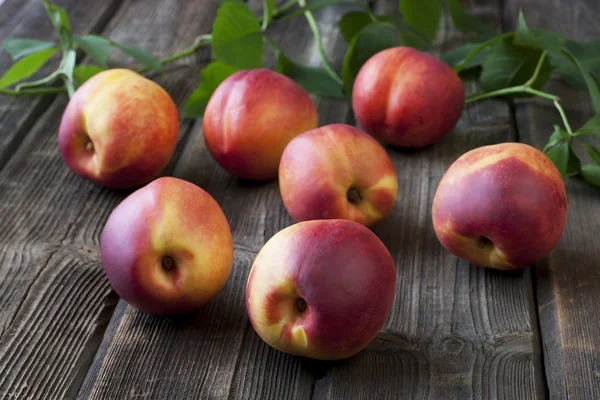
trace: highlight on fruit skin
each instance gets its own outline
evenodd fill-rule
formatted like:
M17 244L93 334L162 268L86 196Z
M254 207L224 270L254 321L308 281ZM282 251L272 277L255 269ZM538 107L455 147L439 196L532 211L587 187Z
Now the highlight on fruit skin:
M463 84L459 76L451 67L432 55L407 46L398 46L380 51L367 60L360 69L353 86L352 95L352 107L360 127L379 140L390 146L410 148L420 148L432 145L440 140L453 129L461 116L465 100Z
M228 222L220 207L210 194L188 181L171 177L163 177L155 180L126 197L111 213L102 231L100 244L102 264L106 275L116 293L130 305L142 311L159 316L188 313L198 310L214 299L224 287L232 271L233 259L233 239Z
M112 188L137 188L149 182L161 174L172 158L178 138L179 126L179 119L177 107L168 93L155 82L131 70L118 68L103 71L93 76L77 89L64 111L59 128L58 137L59 150L68 168L81 177Z
M300 222L283 229L270 238L258 254L249 273L246 288L246 306L251 323L255 331L267 344L280 351L295 355L322 360L338 360L353 356L368 346L381 330L391 310L396 295L396 274L394 260L386 247L372 231L363 225L349 220L338 219L334 220L315 220Z
M449 252L477 266L503 270L521 269L536 264L549 255L559 242L566 226L568 210L567 194L563 179L556 167L546 155L534 147L521 143L503 143L476 148L462 155L445 172L436 190L432 208L432 221L437 238Z
M203 137L209 152L219 165L238 178L259 181L269 181L277 178L279 162L284 148L294 137L303 132L318 127L318 114L315 106L306 90L287 76L266 68L261 68L236 72L223 81L217 88L208 102L203 119Z
M348 219L372 227L389 215L393 208L398 194L398 180L394 165L387 151L371 136L350 125L338 123L325 125L298 135L288 144L283 153L279 168L279 187L283 203L291 217L297 222L318 219Z

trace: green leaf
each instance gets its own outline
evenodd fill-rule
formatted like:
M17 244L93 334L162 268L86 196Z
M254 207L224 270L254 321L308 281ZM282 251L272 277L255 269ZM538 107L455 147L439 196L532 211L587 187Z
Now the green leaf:
M455 67L461 64L471 52L479 46L479 44L471 42L466 42L456 48L441 55L441 59L451 67ZM488 54L488 47L476 52L472 58L464 65L462 65L461 70L468 70L476 67L480 67Z
M586 164L581 168L581 172L584 180L589 183L595 186L600 188L600 165L592 164Z
M74 36L75 41L83 50L90 57L104 68L108 68L107 62L112 48L112 43L107 39L101 36L93 35L86 35L82 36Z
M442 7L441 0L400 0L400 11L407 22L421 33L431 42L435 39L442 14Z
M43 50L29 55L23 58L12 65L0 79L0 89L5 88L13 84L23 80L31 76L41 68L56 53L58 49L54 48Z
M275 70L289 77L298 83L308 92L313 94L343 98L343 94L342 87L329 75L327 71L321 68L310 67L297 64L280 52L278 57L278 61Z
M222 4L219 8L213 26L212 52L215 59L224 63L240 69L246 69L259 68L263 66L264 39L257 19L245 3L235 1L229 1Z
M565 47L563 51L571 60L575 64L582 75L583 76L589 91L596 114L600 113L600 90L595 80L587 71L575 55L567 49Z
M74 82L73 73L76 61L76 54L75 50L71 49L65 55L58 70L59 74L62 78L64 82L70 97L74 91Z
M59 37L64 52L72 46L72 31L71 26L68 15L64 8L56 5L47 0L42 0L42 1L49 16L53 26Z
M465 42L453 49L441 55L440 58L449 65L453 67L458 67L462 70L467 70L476 67L480 67L485 59L494 40L501 40L502 38L489 33L484 33L479 35L471 41Z
M494 44L483 63L481 77L480 77L482 89L486 92L523 84L529 80L533 74L543 50L535 49L514 45L510 39L505 39ZM552 68L547 58L545 59L537 79L532 85L533 88L538 89L542 87L548 79L552 71Z
M150 68L156 72L162 72L162 66L159 60L147 51L137 47L131 45L119 43L111 41L112 44L118 47L125 53L138 62Z
M352 11L343 15L338 22L339 29L343 37L347 43L351 43L352 40L361 29L370 24L374 22L366 12L356 11Z
M268 26L272 19L273 13L276 7L276 1L274 0L263 0L263 9L264 7L263 15L263 19L262 30L264 31Z
M584 135L585 136L595 136L600 138L600 114L596 114L596 115L586 122L587 123L573 134L576 136Z
M385 15L376 17L377 21L384 23L386 23L397 31L400 39L400 44L418 49L424 51L430 47L430 41L411 25L407 23L401 15Z
M600 166L600 151L599 151L591 145L587 143L584 142L580 142L580 144L590 156L595 164L599 164Z
M73 72L73 76L74 80L79 87L86 81L93 76L100 72L104 71L106 69L93 65L79 65L74 67Z
M577 172L581 169L580 162L573 150L569 142L570 141L563 141L558 144L547 151L546 154L554 163L560 172L562 176Z
M392 34L394 30L382 23L376 23L364 27L353 39L346 53L343 64L342 72L342 76L344 83L345 95L350 97L355 78L363 64L373 55L387 48L393 47L399 45L399 39Z
M565 44L565 48L569 50L581 63L585 70L597 78L600 78L600 40L598 40L581 43L568 40ZM567 55L560 51L549 53L551 62L555 68L558 75L569 85L577 89L587 89L587 85L585 80L577 66Z
M218 61L215 61L206 66L200 73L200 86L191 94L184 107L184 116L190 118L197 118L202 117L205 109L212 95L216 89L225 79L240 70L236 68Z
M517 26L513 43L516 45L533 48L551 51L559 51L565 43L565 38L558 33L550 31L534 28L529 28L526 22L523 12L521 10L519 14Z
M550 137L548 142L545 146L543 150L545 152L546 152L551 148L555 146L561 142L565 140L568 140L569 136L567 132L557 125L554 125L554 131L552 135Z
M466 10L460 0L445 0L445 2L455 27L459 30L465 32L491 32L492 30L490 26L470 15Z
M47 41L43 41L34 39L26 39L14 38L12 39L8 39L5 41L3 46L5 51L11 55L13 62L23 57L55 46L56 43Z

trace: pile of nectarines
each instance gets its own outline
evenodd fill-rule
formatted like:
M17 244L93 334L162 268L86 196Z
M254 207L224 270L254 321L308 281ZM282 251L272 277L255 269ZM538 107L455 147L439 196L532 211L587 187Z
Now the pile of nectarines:
M269 181L277 179L282 202L295 223L272 236L258 253L247 278L246 305L248 317L257 334L272 347L291 354L320 359L344 359L361 351L373 340L386 322L396 295L395 259L371 228L389 215L398 199L398 178L389 152L393 146L419 148L435 144L455 126L464 108L464 95L461 81L452 69L431 55L404 46L381 51L364 64L353 85L352 106L360 129L340 122L319 127L317 109L305 89L288 77L268 69L242 70L224 80L209 99L203 121L203 137L209 153L220 166L240 179ZM228 221L217 201L200 187L184 180L162 175L173 155L178 138L179 122L177 108L170 96L156 83L130 70L114 69L97 74L79 87L67 106L59 130L59 149L68 167L80 176L109 187L136 189L111 212L101 233L101 258L106 276L120 297L139 310L161 316L195 311L212 301L225 286L233 268L234 245ZM460 157L448 169L437 187L432 207L433 228L442 245L453 254L479 266L500 269L524 268L545 258L559 242L567 219L567 199L563 179L555 166L542 152L525 144L505 143L473 149Z

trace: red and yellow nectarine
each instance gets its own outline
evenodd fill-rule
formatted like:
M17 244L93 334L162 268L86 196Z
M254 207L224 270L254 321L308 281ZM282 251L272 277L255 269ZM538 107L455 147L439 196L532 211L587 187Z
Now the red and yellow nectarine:
M296 82L284 75L268 69L260 69L239 71L230 76L222 82L212 95L206 108L203 121L203 134L208 150L216 161L229 172L240 178L252 180L272 180L277 178L279 162L284 148L296 135L316 127L318 123L317 111L307 92Z
M454 127L460 118L464 104L464 94L462 82L453 69L436 57L409 47L400 46L383 50L372 56L361 68L354 82L352 94L352 104L357 121L364 130L376 138L389 145L402 147L417 148L430 145L438 141Z
M62 118L58 134L59 149L68 167L82 177L113 188L127 188L140 186L147 183L158 176L171 160L177 142L179 126L178 112L175 104L167 92L156 83L131 70L123 69L111 69L97 74L80 86L69 101Z
M248 277L246 293L246 304L251 323L257 333L267 344L283 352L316 359L333 360L347 358L361 351L376 337L387 318L395 297L396 278L394 262L387 248L373 232L361 224L347 220L316 220L297 223L276 233L262 248L256 258Z
M504 143L475 148L457 159L444 174L435 193L432 211L433 225L438 239L448 251L478 266L500 269L518 269L537 263L549 254L560 240L566 223L568 206L565 185L557 168L545 154L531 146L520 143Z
M279 167L279 182L282 199L287 211L296 222L317 219L348 219L370 227L380 221L388 215L394 206L398 191L398 180L391 158L383 147L371 136L349 125L343 124L330 124L303 133L293 139L284 150Z
M133 192L115 208L107 220L101 236L101 257L105 272L114 289L120 297L136 308L157 315L179 314L194 311L211 301L223 288L231 272L233 260L233 243L229 225L218 203L206 191L191 183L177 178L162 177Z

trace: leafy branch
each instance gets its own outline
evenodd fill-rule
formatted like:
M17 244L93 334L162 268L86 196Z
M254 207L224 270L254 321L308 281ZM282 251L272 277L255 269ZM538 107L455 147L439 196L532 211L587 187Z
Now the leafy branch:
M289 0L277 8L274 0L263 0L262 15L256 16L242 0L221 0L210 34L198 36L190 46L160 60L143 49L98 35L74 35L66 10L46 0L41 0L56 34L57 41L44 41L27 38L12 38L4 41L4 49L12 58L14 63L0 78L0 94L11 96L45 95L67 93L70 97L76 88L94 75L110 67L108 61L115 48L140 65L135 71L142 74L167 74L165 66L195 54L204 49L210 49L212 61L201 70L199 86L188 99L184 108L184 116L192 118L201 117L213 92L224 79L242 69L263 68L265 51L274 52L276 62L273 69L295 80L311 94L350 99L354 80L363 64L374 54L386 48L402 45L425 51L430 50L437 37L441 20L446 14L455 27L472 38L439 57L460 74L476 74L482 91L465 98L466 104L492 98L538 97L552 102L562 120L562 127L556 125L543 150L558 168L563 176L578 175L591 184L600 187L600 152L592 142L600 138L600 90L598 84L600 77L600 40L581 43L568 40L556 32L528 27L521 12L514 32L496 32L486 24L470 15L459 0L399 0L396 12L378 15L365 0ZM270 25L303 15L310 27L320 59L320 66L306 66L293 61L269 36ZM596 115L578 130L573 130L558 96L542 89L552 74L556 74L567 84L590 94ZM337 26L348 46L339 72L328 61L319 26L312 11L342 3L350 4L355 7L340 17ZM46 76L32 81L27 81L59 53L61 57L57 68ZM574 149L577 145L591 161L583 166ZM76 51L86 54L90 63L77 64Z

